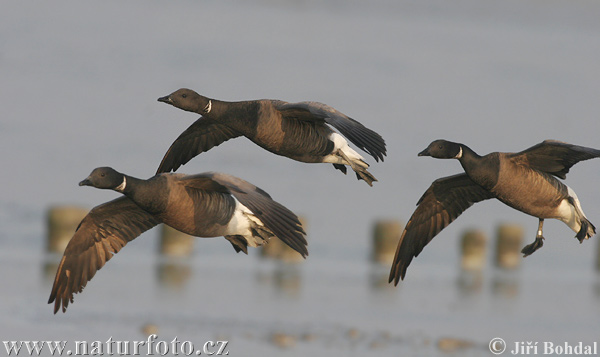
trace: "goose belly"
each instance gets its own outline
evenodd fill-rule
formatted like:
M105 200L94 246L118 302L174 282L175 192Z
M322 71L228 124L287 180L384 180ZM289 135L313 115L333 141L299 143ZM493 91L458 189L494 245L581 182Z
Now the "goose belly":
M259 141L253 140L256 144L269 151L277 155L283 156L298 161L308 163L319 163L324 162L323 158L333 151L334 143L327 139L317 138L310 142L304 142L296 141L294 137L294 141L288 141L274 145L269 141Z
M546 177L539 175L529 173L525 170L511 173L514 175L500 175L498 182L492 191L499 200L511 207L527 214L540 218L557 218L561 215L559 207L566 198L566 186L552 177Z
M204 206L195 204L189 196L183 196L173 202L173 208L160 215L162 222L180 231L193 236L200 237L218 237L224 235L233 214L233 205L227 202L229 200L218 197L214 197L206 196L202 198L203 202L210 203Z
M277 121L261 122L257 129L256 134L249 137L254 143L269 151L278 155L284 156L301 162L314 163L322 162L323 157L331 153L334 149L334 143L330 138L330 134L334 132L328 127L324 125L319 126L309 122L293 120L284 120L279 122Z

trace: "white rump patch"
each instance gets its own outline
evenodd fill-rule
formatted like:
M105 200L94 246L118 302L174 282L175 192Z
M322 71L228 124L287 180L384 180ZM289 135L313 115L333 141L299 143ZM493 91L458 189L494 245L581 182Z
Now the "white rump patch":
M114 189L115 190L119 192L123 192L126 186L126 178L127 177L123 176L123 180L121 184Z
M581 228L581 218L587 219L581 207L580 202L575 192L571 188L567 186L568 191L568 195L574 200L574 205L570 204L567 199L563 200L558 207L559 219L568 225L573 231L578 232Z
M336 151L340 150L352 161L360 166L365 166L364 159L361 155L351 148L345 138L336 132L332 132L329 136L329 139L334 142L334 147L331 154L327 155L323 160L324 163L342 164L350 165L351 164L346 162L338 155L336 155Z
M259 247L264 241L259 237L253 237L251 228L253 224L263 227L264 225L247 207L242 204L233 196L236 206L233 215L227 226L226 231L224 235L240 235L244 237L250 247Z
M577 210L579 215L587 219L583 211L579 200L575 192L568 186L567 187L569 196L573 197L575 204L575 206Z

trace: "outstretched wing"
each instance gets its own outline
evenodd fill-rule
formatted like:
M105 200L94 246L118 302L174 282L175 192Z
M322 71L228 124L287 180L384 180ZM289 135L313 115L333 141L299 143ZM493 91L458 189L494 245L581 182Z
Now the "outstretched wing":
M197 120L180 135L172 144L163 158L156 173L176 171L180 166L185 164L198 155L230 139L237 137L241 135L234 130L224 125L207 118L202 117Z
M201 189L208 189L220 192L226 190L234 196L240 203L248 208L267 228L273 232L276 237L305 257L308 255L307 242L304 236L305 233L297 216L291 211L271 198L265 191L246 181L236 177L222 173L213 173L215 172L189 176L182 179L187 187L193 187Z
M438 233L452 222L463 212L472 205L477 202L494 197L490 192L475 183L465 173L452 176L441 178L433 182L417 203L418 207L409 220L400 238L390 272L389 281L397 285L400 279L404 279L408 267L414 257L418 256L423 249Z
M73 302L73 294L81 292L97 271L101 269L108 260L130 241L134 239L147 230L157 225L159 221L151 215L140 208L131 200L124 196L93 208L81 222L66 248L58 267L57 272L51 292L48 303L55 302L54 313L57 313L60 308L65 312L69 302Z
M299 120L316 121L324 121L338 130L353 143L361 149L368 153L377 161L383 161L386 154L386 145L384 140L379 134L335 109L325 104L317 102L308 102L290 103L279 101L273 101L273 105L280 111L283 117L288 118L295 118Z
M564 180L567 174L572 166L581 161L590 159L600 157L600 150L575 145L553 140L546 140L541 143L535 145L521 152L508 155L509 157L523 159L531 168L554 175Z

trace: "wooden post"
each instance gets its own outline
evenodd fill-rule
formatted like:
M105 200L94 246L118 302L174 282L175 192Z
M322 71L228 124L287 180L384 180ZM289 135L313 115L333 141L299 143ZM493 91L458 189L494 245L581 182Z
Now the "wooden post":
M469 271L482 271L486 258L486 242L487 240L484 232L477 230L469 230L463 234L461 242L461 269Z
M496 266L505 269L515 269L519 267L521 260L521 253L523 238L523 228L518 225L503 224L498 227L497 233L496 256Z
M299 263L304 261L304 258L297 252L284 243L278 238L272 237L261 248L260 256L264 258L270 258L274 259L279 260L286 263ZM307 231L307 222L305 217L299 216L299 219L305 231Z
M162 224L160 246L160 254L175 257L185 257L190 256L193 250L194 237L179 231L167 225Z
M373 229L372 246L372 252L371 257L372 261L380 264L389 265L391 264L403 229L402 225L399 221L389 220L381 220L376 222Z
M47 251L54 253L63 253L68 243L73 236L80 222L87 214L89 210L76 206L56 206L49 208L47 215Z
M599 271L600 271L600 240L599 242L596 238L597 244L596 242L597 247L596 264L596 270Z

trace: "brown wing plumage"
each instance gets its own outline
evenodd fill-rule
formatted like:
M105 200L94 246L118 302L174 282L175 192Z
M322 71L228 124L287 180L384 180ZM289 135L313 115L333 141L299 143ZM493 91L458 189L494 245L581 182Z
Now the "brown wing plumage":
M68 244L58 267L57 272L51 292L48 303L55 302L54 314L62 307L64 313L69 303L73 301L73 294L81 292L97 271L103 267L108 260L130 241L134 239L147 230L157 225L159 221L151 215L140 208L132 201L124 196L95 207L88 214L81 222L74 235Z
M475 183L465 173L452 176L441 178L433 182L417 203L418 206L406 225L399 242L397 248L390 272L389 281L397 285L400 279L404 279L408 267L414 257L418 256L423 249L440 231L446 227L470 206L477 202L494 197L490 192Z
M274 233L276 237L305 257L308 255L307 242L304 236L305 233L297 216L291 211L271 198L265 191L246 181L236 177L222 173L207 173L199 175L189 176L183 179L185 181L197 181L197 183L190 182L186 182L186 186L191 186L206 187L210 185L215 185L216 191L224 187L242 204L252 211L256 217L260 219L266 227ZM213 180L213 184L206 183L207 179Z
M280 101L273 101L274 106L281 112L283 117L294 118L301 120L316 121L323 121L332 126L338 130L353 143L361 149L368 153L377 161L383 161L386 154L386 147L384 139L379 134L372 130L367 128L359 122L349 117L335 109L325 104L317 102L310 102L288 103Z
M224 125L209 119L201 117L183 132L172 144L163 158L156 173L176 171L180 166L185 164L196 156L213 148L230 139L240 136L238 132Z
M543 142L535 145L525 150L518 153L510 154L508 157L516 159L521 159L525 160L531 168L554 175L564 180L567 174L572 166L581 161L590 159L600 157L600 150L575 145L553 140L546 140Z

